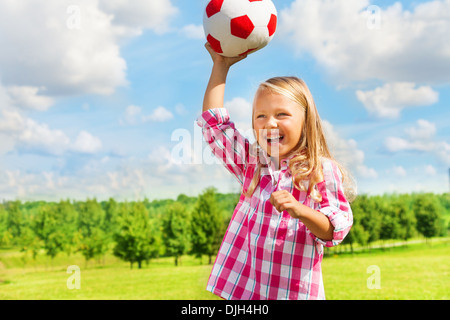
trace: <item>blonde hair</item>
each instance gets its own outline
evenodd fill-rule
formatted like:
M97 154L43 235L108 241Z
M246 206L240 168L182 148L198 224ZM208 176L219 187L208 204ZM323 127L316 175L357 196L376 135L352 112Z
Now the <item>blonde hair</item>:
M289 168L291 172L294 186L299 190L307 192L315 202L322 202L322 197L315 187L322 180L319 178L323 176L321 158L327 158L335 162L338 166L343 177L343 181L347 179L351 180L348 173L333 157L328 147L318 112L310 90L304 81L296 77L274 77L261 84L257 90L267 90L272 93L282 95L297 103L305 111L305 118L300 139L297 145L291 152L292 158L289 163ZM258 160L257 168L253 179L248 189L245 194L249 196L253 194L260 179L261 164ZM350 183L345 185L344 190L348 201L352 201L354 198L353 188ZM308 188L302 183L309 180Z

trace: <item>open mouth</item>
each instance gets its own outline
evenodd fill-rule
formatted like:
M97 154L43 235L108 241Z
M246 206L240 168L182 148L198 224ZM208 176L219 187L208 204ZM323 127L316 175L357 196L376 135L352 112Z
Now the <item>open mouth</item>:
M267 137L266 139L268 144L272 144L281 143L282 140L283 142L284 136L280 135L278 136L268 138L270 137Z

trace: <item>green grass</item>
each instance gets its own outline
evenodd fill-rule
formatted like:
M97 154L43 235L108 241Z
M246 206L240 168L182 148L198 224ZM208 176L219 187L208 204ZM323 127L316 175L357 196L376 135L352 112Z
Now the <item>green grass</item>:
M182 266L174 267L173 258L164 258L152 260L148 266L144 263L142 269L138 269L136 264L131 270L129 264L110 257L104 265L91 263L86 267L82 257L74 256L72 261L62 266L58 264L62 262L55 259L52 266L43 266L22 268L18 267L0 270L0 299L65 299L129 299L168 300L175 299L180 300L189 299L196 300L215 299L215 296L205 290L206 283L211 267L205 264L201 265L199 260L188 256L183 257ZM67 286L67 279L72 275L67 273L67 267L74 264L80 266L80 282L81 288L69 290ZM10 264L17 264L17 257L10 253Z
M129 264L108 255L102 263L90 262L86 267L82 256L74 255L70 258L64 255L58 256L52 261L43 255L39 255L35 262L29 261L25 266L22 259L23 253L12 250L0 251L0 299L99 299L103 300L114 299L189 300L200 300L219 299L205 290L207 280L211 269L210 265L200 264L199 260L189 256L183 257L181 266L175 267L172 258L163 258L152 260L149 265L143 264L143 269L130 268ZM328 300L361 299L448 299L450 290L449 264L450 246L448 241L443 243L417 244L397 248L374 250L370 253L342 254L324 258L322 266L326 296ZM78 265L81 270L81 289L68 290L66 282L70 275L66 271L68 265ZM367 280L371 275L366 269L374 264L380 268L381 289L367 289Z
M449 299L450 287L450 247L448 242L429 245L425 244L413 245L406 247L393 248L385 250L380 249L370 253L359 253L355 255L345 254L326 258L323 263L323 275L327 299L336 299L345 300L350 299L369 300L436 300ZM380 273L380 289L368 289L367 280L374 274L367 268L370 266L378 266Z

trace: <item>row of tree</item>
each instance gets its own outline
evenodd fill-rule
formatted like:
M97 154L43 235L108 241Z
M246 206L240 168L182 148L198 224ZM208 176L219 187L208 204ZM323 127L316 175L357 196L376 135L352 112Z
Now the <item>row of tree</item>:
M450 228L450 194L444 194L440 195L429 193L422 193L418 194L392 194L380 196L372 196L362 195L357 197L355 201L351 204L354 219L353 226L348 236L344 239L343 243L352 245L356 243L362 246L370 246L370 244L378 240L385 240L396 239L407 240L414 237L421 236L428 238L434 237L447 236Z
M63 200L57 203L49 202L29 202L11 201L0 204L0 247L20 247L24 254L34 259L42 249L51 258L62 252L69 256L76 252L81 252L87 261L104 256L109 252L129 263L131 267L136 263L141 267L143 262L159 256L173 256L176 266L183 254L193 254L199 257L206 255L210 264L217 252L239 196L235 194L218 194L214 188L209 188L197 197L180 196L175 200L164 200L129 202L118 202L112 198L107 201L99 202L95 199L80 201ZM399 239L407 239L419 235L430 237L447 235L448 227L444 218L450 216L450 200L448 195L422 194L405 195L359 196L352 205L354 216L354 226L344 242L351 245L357 243L366 247L376 240Z
M118 202L112 198L107 201L99 202L95 199L89 199L85 201L76 201L62 200L58 203L38 201L32 202L11 201L0 204L0 247L19 247L24 254L35 260L41 249L52 259L61 252L69 256L80 251L86 260L99 259L109 252L129 263L131 267L136 263L140 269L143 262L159 256L174 256L176 266L181 256L188 253L199 257L206 255L210 263L217 251L234 207L239 199L236 194L218 194L214 188L209 188L197 197L180 196L175 200L164 200L128 202Z

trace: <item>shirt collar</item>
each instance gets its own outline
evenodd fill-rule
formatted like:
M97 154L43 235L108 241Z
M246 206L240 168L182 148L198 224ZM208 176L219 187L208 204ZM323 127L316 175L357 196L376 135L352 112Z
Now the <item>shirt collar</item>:
M289 163L291 159L295 157L295 155L293 154L281 160L280 163L279 168L277 163L268 155L266 151L265 151L261 148L259 148L260 156L260 160L262 165L261 170L261 175L267 175L271 177L272 183L276 184L278 179L278 175L280 171L284 171L289 169Z

